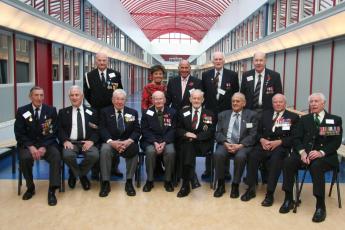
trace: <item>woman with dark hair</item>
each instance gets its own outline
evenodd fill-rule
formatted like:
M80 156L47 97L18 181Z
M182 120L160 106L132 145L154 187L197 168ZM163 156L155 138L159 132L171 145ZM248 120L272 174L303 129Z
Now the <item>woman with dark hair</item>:
M165 93L166 91L166 85L161 81L163 81L163 77L165 73L165 69L164 66L160 65L155 65L151 67L150 72L152 78L152 82L146 85L143 90L142 94L142 98L141 105L142 110L147 110L151 105L152 107L152 98L151 100L152 94L156 91L161 91Z

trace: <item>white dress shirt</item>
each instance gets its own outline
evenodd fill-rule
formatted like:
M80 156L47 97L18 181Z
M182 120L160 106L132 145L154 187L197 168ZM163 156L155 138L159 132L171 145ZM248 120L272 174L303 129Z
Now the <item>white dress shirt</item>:
M259 100L260 101L258 102L260 107L262 104L263 87L264 84L265 70L265 69L260 73L256 72L255 70L255 75L254 90L254 92L259 78L259 76L261 73L261 84L260 89Z
M77 120L77 116L78 110L77 112L77 107L72 107L72 125L70 137L71 140L77 140L78 138L78 133ZM83 139L85 139L86 130L85 127L85 117L83 105L79 107L80 111L82 120L83 130Z

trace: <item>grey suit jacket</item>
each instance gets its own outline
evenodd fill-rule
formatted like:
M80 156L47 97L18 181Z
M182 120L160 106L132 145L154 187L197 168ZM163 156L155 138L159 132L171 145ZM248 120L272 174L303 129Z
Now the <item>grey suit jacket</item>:
M257 119L256 112L246 109L245 108L242 112L240 130L240 136L239 143L244 145L246 147L255 145L256 141L257 131ZM218 114L218 120L216 132L216 139L217 143L222 144L227 141L227 134L230 121L231 115L233 111L231 110L227 110Z

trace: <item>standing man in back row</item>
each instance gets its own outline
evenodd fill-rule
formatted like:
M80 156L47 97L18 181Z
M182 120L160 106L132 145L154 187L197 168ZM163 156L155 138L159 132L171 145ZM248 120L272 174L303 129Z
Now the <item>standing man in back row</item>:
M217 118L217 114L223 111L231 109L231 103L228 103L231 101L233 94L239 91L239 82L237 73L233 71L224 68L225 58L223 52L215 52L213 55L213 61L214 69L207 71L202 74L202 83L203 89L205 93L205 100L204 105L206 109L210 110L215 113L215 117ZM201 175L203 179L209 178L211 169L209 158L206 158L205 172ZM229 161L226 166L226 175L230 180L229 165Z
M84 82L84 91L85 99L88 101L92 108L96 109L98 114L100 114L100 110L104 108L112 105L112 98L113 92L117 89L123 89L121 81L121 74L117 71L108 68L108 58L106 54L102 53L96 53L96 62L97 68L91 71L85 75ZM115 156L113 164L114 171L114 175L122 177L123 175L118 168L119 161L119 157ZM92 178L98 178L99 168L98 163L92 170Z

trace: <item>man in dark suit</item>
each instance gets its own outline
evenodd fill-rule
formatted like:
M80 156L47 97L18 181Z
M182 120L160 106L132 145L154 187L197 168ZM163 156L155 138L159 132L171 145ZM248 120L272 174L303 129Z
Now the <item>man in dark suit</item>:
M213 148L214 140L215 125L214 121L215 119L212 111L201 108L204 100L204 94L201 90L195 89L191 94L190 98L191 106L183 108L178 114L177 129L177 137L181 138L180 159L182 161L183 171L182 175L183 181L181 188L176 197L186 197L190 192L190 182L194 175L195 163L196 154L201 153L203 156Z
M259 117L263 110L272 109L272 97L278 93L282 93L282 86L281 81L280 74L276 72L269 69L265 68L266 62L266 57L265 53L261 52L256 52L253 57L254 69L248 71L242 74L242 79L241 88L240 92L244 94L246 98L246 108L256 111Z
M186 60L182 60L179 64L178 71L179 69L179 76L171 79L170 78L167 87L167 96L166 101L167 99L166 105L171 107L178 111L187 105L190 105L189 97L191 92L196 89L202 89L202 84L200 80L190 75L191 69L190 63Z
M139 150L138 142L140 135L140 126L138 120L138 112L135 110L125 106L126 98L126 92L121 89L114 90L112 101L114 105L102 109L100 123L100 132L103 142L100 153L100 164L102 181L99 196L103 197L107 196L110 191L110 176L112 164L111 163L111 159L113 155L118 155L124 157L126 160L126 179L125 190L128 196L135 196L136 194L132 181L137 165L137 157Z
M157 156L163 155L163 159L165 168L165 180L164 187L167 192L172 192L174 189L172 183L172 176L175 164L175 149L174 147L176 123L175 118L175 109L164 106L166 101L164 92L160 91L157 91L152 94L152 101L153 105L142 115L141 124L142 133L141 144L141 148L145 151L146 157L146 163L147 181L143 188L143 192L150 192L153 187L154 173L155 165Z
M337 154L337 149L340 147L342 139L342 121L341 117L330 114L325 111L325 96L321 93L314 93L308 97L310 113L301 117L296 130L296 137L293 144L294 149L294 153L284 161L283 174L283 189L285 192L285 199L279 211L281 213L288 213L293 207L293 194L294 178L299 168L306 166L310 173L313 185L313 194L316 199L316 209L312 219L313 222L320 222L324 221L326 217L325 194L325 178L324 173L339 165Z
M203 89L205 93L205 102L204 104L205 108L214 112L217 119L217 114L225 110L231 110L231 103L229 103L234 93L239 92L239 85L238 76L236 72L224 68L225 59L223 52L214 52L213 55L213 59L214 69L207 71L202 74L202 83ZM210 164L209 160L206 160L206 169L201 178L205 178L209 177L211 164ZM229 172L228 165L225 173L230 177Z
M214 155L216 178L218 181L216 190L214 193L214 197L221 197L225 192L224 171L225 163L228 158L234 158L234 174L230 196L231 198L235 198L239 197L239 185L247 160L247 156L256 142L257 128L257 116L255 112L250 110L244 109L246 103L245 96L241 93L238 92L233 95L232 100L232 110L227 110L218 114L218 120L216 134L217 148Z
M75 85L69 89L69 96L72 106L60 110L58 116L58 134L59 140L63 147L62 153L63 159L70 168L69 174L68 184L70 188L74 188L76 183L76 178L80 178L81 184L84 190L90 190L90 183L87 177L87 174L91 168L99 159L99 152L95 145L99 139L98 128L98 118L97 111L82 104L84 96L82 90L79 86ZM77 163L77 154L83 154L85 157L80 164Z
M56 140L57 113L56 108L43 104L44 96L44 90L40 87L36 86L30 89L30 93L29 95L31 102L30 104L18 108L15 121L14 128L19 154L21 170L26 180L27 191L23 195L23 200L30 200L35 193L35 186L33 180L32 168L34 160L45 159L49 164L49 179L48 204L52 206L57 204L57 200L55 195L55 191L60 185L60 169L61 159Z
M265 110L258 126L258 137L259 143L249 155L247 170L247 181L248 189L241 197L241 201L248 201L256 196L255 191L255 187L257 178L257 174L260 163L267 165L268 168L267 189L265 198L261 204L266 207L272 206L274 199L273 195L280 175L285 157L287 156L291 149L295 131L299 116L296 114L286 110L286 99L284 95L280 94L276 94L272 100L273 110Z
M84 91L85 99L88 101L92 108L96 109L98 114L100 114L101 109L112 105L112 95L115 89L123 89L120 72L108 68L108 58L106 54L102 53L96 53L96 62L97 68L88 73L85 74L84 81ZM113 159L113 165L114 175L122 177L123 175L118 169L119 160L118 156ZM99 164L95 164L95 166L92 170L92 177L97 179L99 170Z

